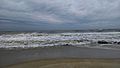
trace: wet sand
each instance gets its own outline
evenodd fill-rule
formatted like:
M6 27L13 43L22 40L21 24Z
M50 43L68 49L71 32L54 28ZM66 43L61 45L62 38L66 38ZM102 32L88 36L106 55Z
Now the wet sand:
M108 59L115 62L115 63L119 61L120 61L120 54L120 50L103 49L94 48L78 47L67 46L64 46L60 47L53 47L37 48L25 49L9 50L0 49L0 68L6 66L17 64L30 61L36 60L53 59L53 61L61 59L75 58L76 59L99 59L97 60L104 59L106 61L108 61ZM116 64L120 65L120 62ZM33 61L32 63L34 64ZM50 60L49 62L51 62Z
M39 60L26 62L17 64L10 65L5 68L120 68L120 60L114 59L115 60L109 59L51 59L47 60Z

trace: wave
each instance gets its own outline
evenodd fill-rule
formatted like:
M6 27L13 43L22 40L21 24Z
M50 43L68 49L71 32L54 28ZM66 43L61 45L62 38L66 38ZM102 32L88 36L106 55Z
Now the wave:
M0 48L28 48L39 47L54 46L69 46L84 47L91 47L106 48L114 48L119 49L120 47L120 32L95 32L79 33L40 33L35 32L31 33L26 33L10 34L4 34L0 35Z

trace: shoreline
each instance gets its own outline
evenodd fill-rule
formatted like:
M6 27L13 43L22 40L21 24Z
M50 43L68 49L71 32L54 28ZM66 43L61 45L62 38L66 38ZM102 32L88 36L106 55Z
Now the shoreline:
M63 47L70 47L83 48L87 48L100 49L113 50L120 50L120 48L116 48L104 47L100 47L100 44L99 46L95 46L83 45L55 45L53 46L45 46L31 47L8 47L0 48L0 50L27 50L32 49L45 48L50 48ZM98 45L97 43L96 45ZM104 45L105 45L105 44L104 43ZM109 45L108 44L108 46L109 46Z
M38 48L32 49L16 50L1 50L0 48L0 66L5 66L14 64L19 63L30 61L36 60L55 59L61 59L59 58L63 59L66 58L66 59L70 58L81 59L110 59L114 60L115 59L120 60L120 50L103 49L94 48L80 47L79 47L63 46L61 47L54 47Z

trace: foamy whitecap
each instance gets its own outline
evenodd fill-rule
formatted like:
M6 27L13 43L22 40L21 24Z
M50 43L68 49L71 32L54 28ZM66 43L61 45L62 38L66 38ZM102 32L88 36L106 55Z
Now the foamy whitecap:
M86 33L52 33L54 34L50 33L28 33L12 34L4 35L4 34L0 36L0 48L24 48L37 47L52 46L61 46L65 45L78 46L96 47L101 47L105 48L103 47L114 48L120 48L120 32L88 32Z

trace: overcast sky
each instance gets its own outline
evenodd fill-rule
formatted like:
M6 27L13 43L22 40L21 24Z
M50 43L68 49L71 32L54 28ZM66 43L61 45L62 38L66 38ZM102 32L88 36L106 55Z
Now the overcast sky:
M16 30L47 30L60 29L58 30L69 29L71 30L76 29L105 29L120 28L120 0L0 0L0 31L13 30L13 31Z

